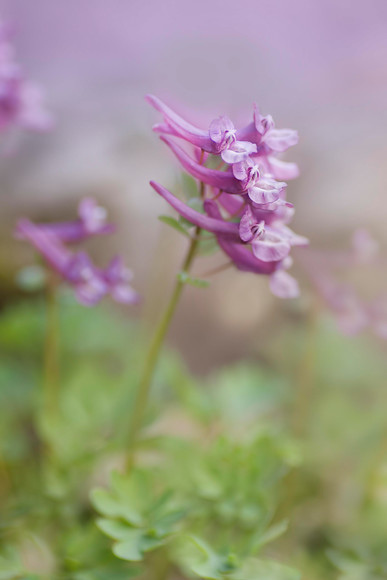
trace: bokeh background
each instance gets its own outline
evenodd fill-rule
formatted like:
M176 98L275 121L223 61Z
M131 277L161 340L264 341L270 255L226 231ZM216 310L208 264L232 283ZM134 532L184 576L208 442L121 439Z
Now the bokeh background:
M387 144L387 3L383 0L369 0L366 5L358 0L196 0L192 2L177 0L65 0L1 0L1 16L12 24L17 55L28 76L42 84L57 125L49 135L24 134L14 152L0 159L0 260L1 300L4 304L20 295L14 284L16 271L32 257L27 248L12 239L12 226L20 214L39 219L59 219L73 215L80 197L91 194L107 206L119 225L118 234L108 243L92 248L105 259L115 250L122 252L135 272L137 289L145 295L141 308L123 310L127 316L142 316L151 326L165 300L184 249L184 241L156 219L167 210L148 185L149 178L173 187L179 172L178 164L150 130L157 117L142 98L149 91L176 105L194 121L207 125L213 117L226 113L237 122L250 120L253 101L276 119L277 125L299 129L301 144L287 153L287 159L299 162L302 177L289 184L289 199L296 204L295 231L308 236L317 247L334 249L347 246L353 230L363 225L386 246ZM308 306L307 288L299 306L284 304L269 295L266 279L228 271L214 278L208 291L188 287L170 337L196 371L205 371L222 362L258 352L260 344L287 318L301 315ZM379 292L384 283L379 276L366 275L367 293ZM195 272L201 274L223 260L220 256L197 262Z

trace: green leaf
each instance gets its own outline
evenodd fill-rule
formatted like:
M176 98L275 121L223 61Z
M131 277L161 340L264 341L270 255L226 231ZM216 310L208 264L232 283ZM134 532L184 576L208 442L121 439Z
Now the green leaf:
M129 561L141 561L143 558L143 552L141 546L142 534L142 530L133 530L132 539L118 543L113 546L113 552L118 558Z
M133 525L141 525L142 521L141 515L122 501L117 500L106 490L97 488L91 491L91 501L95 508L103 515L111 517L123 518Z
M183 544L182 558L183 564L191 571L202 578L205 578L211 580L220 580L222 577L222 570L224 563L224 558L220 556L201 538L192 535L185 538L185 547Z
M283 534L287 530L288 526L288 520L283 520L273 525L266 530L263 534L259 535L255 542L253 542L252 553L261 548L265 545L275 540Z
M133 529L126 524L117 520L113 520L104 518L101 518L96 521L96 523L99 529L106 535L111 538L122 541L132 539L134 527Z
M189 238L190 238L190 236L188 232L182 224L183 223L179 221L173 217L169 216L165 216L163 215L158 218L160 221L168 225L180 233L184 235Z
M209 282L208 281L197 278L193 278L186 272L183 271L179 272L177 276L178 280L185 284L189 284L196 287L204 288L209 286Z
M131 537L123 541L116 543L113 547L113 553L120 558L129 561L142 561L145 552L151 551L163 545L164 540L143 531L144 530L133 529L129 531Z
M274 561L249 558L241 568L234 573L232 575L233 580L300 580L301 575L298 571L294 569Z

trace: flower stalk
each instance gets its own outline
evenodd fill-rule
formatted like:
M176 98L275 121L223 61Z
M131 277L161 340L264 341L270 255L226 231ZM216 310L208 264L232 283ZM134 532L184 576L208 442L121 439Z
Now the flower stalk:
M57 415L58 407L59 377L59 322L57 298L57 282L55 276L49 276L46 291L46 328L44 352L44 407L45 413L49 416Z
M126 466L127 472L130 472L133 466L136 445L139 432L141 428L147 405L151 386L160 351L181 296L185 284L182 277L176 279L176 282L170 300L162 316L151 341L144 365L144 371L139 386L131 415L131 421L128 436L128 454ZM188 274L192 265L196 254L201 234L201 228L197 226L191 239L189 247L180 272Z
M144 364L144 371L140 382L131 416L128 437L128 453L126 465L127 472L129 473L133 466L136 444L139 432L141 428L146 409L153 377L162 345L164 341L178 304L184 287L184 277L177 278L170 300L162 316L154 334ZM188 274L194 260L202 234L202 228L197 225L191 238L187 253L183 262L180 272L184 274ZM201 200L204 200L205 190L205 184L200 182L199 191ZM204 151L202 150L200 158L200 164L202 164L204 159Z

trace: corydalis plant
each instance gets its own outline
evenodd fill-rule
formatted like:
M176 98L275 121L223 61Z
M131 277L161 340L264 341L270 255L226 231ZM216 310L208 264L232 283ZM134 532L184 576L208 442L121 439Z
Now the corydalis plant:
M287 183L279 180L295 178L299 171L295 164L282 162L277 156L298 141L297 131L276 129L271 115L262 116L256 106L254 110L253 122L238 131L228 117L222 116L212 122L208 130L199 129L183 119L156 97L148 96L147 101L163 115L164 123L155 125L154 130L161 134L161 138L173 152L186 172L202 183L202 213L188 206L159 184L151 182L152 187L188 222L215 235L219 246L237 268L241 270L270 276L270 289L277 296L283 298L297 297L299 291L297 282L286 271L292 264L290 252L292 246L304 246L308 244L307 239L294 233L288 226L294 214L293 205L286 200ZM185 140L193 146L193 155L187 154L170 136Z
M17 238L28 241L38 252L49 266L51 270L70 285L74 290L77 300L84 305L89 306L95 305L105 296L109 294L118 302L131 304L138 302L138 294L131 288L132 273L124 264L123 259L119 256L115 256L104 270L96 266L85 251L72 252L66 244L84 241L93 236L112 233L116 227L112 224L106 223L106 210L96 204L92 198L85 198L80 202L77 220L66 222L35 224L27 219L21 219L17 224L15 234Z

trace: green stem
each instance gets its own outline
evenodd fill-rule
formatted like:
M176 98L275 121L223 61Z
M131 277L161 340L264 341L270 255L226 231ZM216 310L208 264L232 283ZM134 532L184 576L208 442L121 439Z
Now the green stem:
M56 292L56 281L52 276L48 281L46 292L46 330L44 354L44 412L49 415L57 413L58 403L59 375L59 348L58 325L59 325Z
M137 393L132 412L131 422L128 437L128 444L129 446L127 464L127 471L129 472L133 465L134 455L137 438L143 421L153 377L162 345L180 298L184 285L184 281L177 279L171 298L157 327L149 348L149 349L144 365L144 372ZM191 240L189 248L181 269L182 273L188 273L195 256L200 238L201 229L196 227L194 236Z

